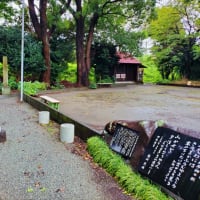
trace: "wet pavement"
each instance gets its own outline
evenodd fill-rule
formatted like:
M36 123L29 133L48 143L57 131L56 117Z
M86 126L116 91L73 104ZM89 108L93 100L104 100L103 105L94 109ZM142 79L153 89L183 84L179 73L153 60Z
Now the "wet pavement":
M62 90L61 92L48 92L48 96L53 97L61 101L60 106L60 111L70 117L76 120L91 126L98 130L102 130L106 123L115 120L128 120L132 121L141 120L163 120L167 123L172 126L184 128L196 131L200 133L200 88L195 88L171 86L145 85L129 85L121 87L102 88L94 89L79 89L75 90L71 89Z

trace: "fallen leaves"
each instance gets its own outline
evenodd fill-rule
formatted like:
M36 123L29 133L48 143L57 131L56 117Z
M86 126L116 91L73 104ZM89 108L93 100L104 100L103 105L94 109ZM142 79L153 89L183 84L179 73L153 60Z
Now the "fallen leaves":
M73 143L74 145L71 150L71 152L82 157L84 160L88 160L91 161L92 159L92 158L88 152L87 150L87 146L85 142L84 142L79 138L75 136L74 143Z
M65 190L65 188L63 187L60 188L56 190L57 194L59 192L63 193Z

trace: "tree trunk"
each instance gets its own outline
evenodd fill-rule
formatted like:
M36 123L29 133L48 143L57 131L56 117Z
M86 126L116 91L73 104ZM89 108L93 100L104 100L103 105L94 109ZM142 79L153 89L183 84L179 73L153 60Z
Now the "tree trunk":
M86 54L85 60L86 66L88 72L88 74L91 66L91 47L93 39L94 31L94 29L98 21L99 16L96 12L93 16L93 18L91 20L90 26L87 39L86 46L85 54Z
M48 87L50 86L51 80L50 82L51 72L51 67L50 52L50 47L49 42L48 38L47 40L48 36L43 36L43 41L42 39L43 47L43 54L45 62L46 69L44 73L43 74L43 80L46 84L47 82Z
M84 51L84 18L81 16L79 16L77 20L76 18L76 26L77 24L76 31L76 48L77 66L77 82L79 86L87 86L87 72L85 63L84 58L85 58Z
M31 19L34 28L36 33L39 40L42 41L43 49L43 55L45 63L46 69L43 75L43 80L49 87L50 85L51 67L50 53L49 36L47 24L47 17L46 13L47 9L47 0L40 0L40 7L39 12L40 18L39 16L40 21L39 22L38 17L35 10L34 0L28 0L29 6L29 12Z
M43 80L49 87L50 85L51 67L50 54L49 36L47 30L48 30L47 23L47 14L46 16L47 8L47 0L40 0L40 19L41 33L43 48L43 54L45 62L46 69L43 75Z
M76 22L76 49L77 67L77 84L80 86L88 86L88 70L86 69L84 49L84 27L85 19L83 15L82 14L82 0L76 0L76 5L77 11L75 12L79 13L78 15L74 15Z

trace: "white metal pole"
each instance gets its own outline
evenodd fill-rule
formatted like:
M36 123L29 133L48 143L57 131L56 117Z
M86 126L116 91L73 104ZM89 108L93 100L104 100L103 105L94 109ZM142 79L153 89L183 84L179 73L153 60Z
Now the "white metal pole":
M23 87L24 71L24 0L22 0L22 31L21 46L21 83L20 98L21 103L23 100Z

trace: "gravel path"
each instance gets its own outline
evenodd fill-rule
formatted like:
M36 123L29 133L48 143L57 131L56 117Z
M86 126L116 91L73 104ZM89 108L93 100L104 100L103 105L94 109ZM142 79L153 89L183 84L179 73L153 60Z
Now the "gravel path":
M68 148L53 137L45 127L38 124L38 111L34 109L29 105L25 103L19 103L16 96L10 97L0 96L0 126L7 131L7 140L4 144L0 142L0 200L27 200L31 199L36 200L58 200L62 199L67 200L117 200L116 195L118 194L120 200L130 200L131 198L122 194L116 183L109 177L102 172L101 171L102 177L97 172L97 170L93 169L90 164L81 157L74 154L69 150L73 144L67 144Z

